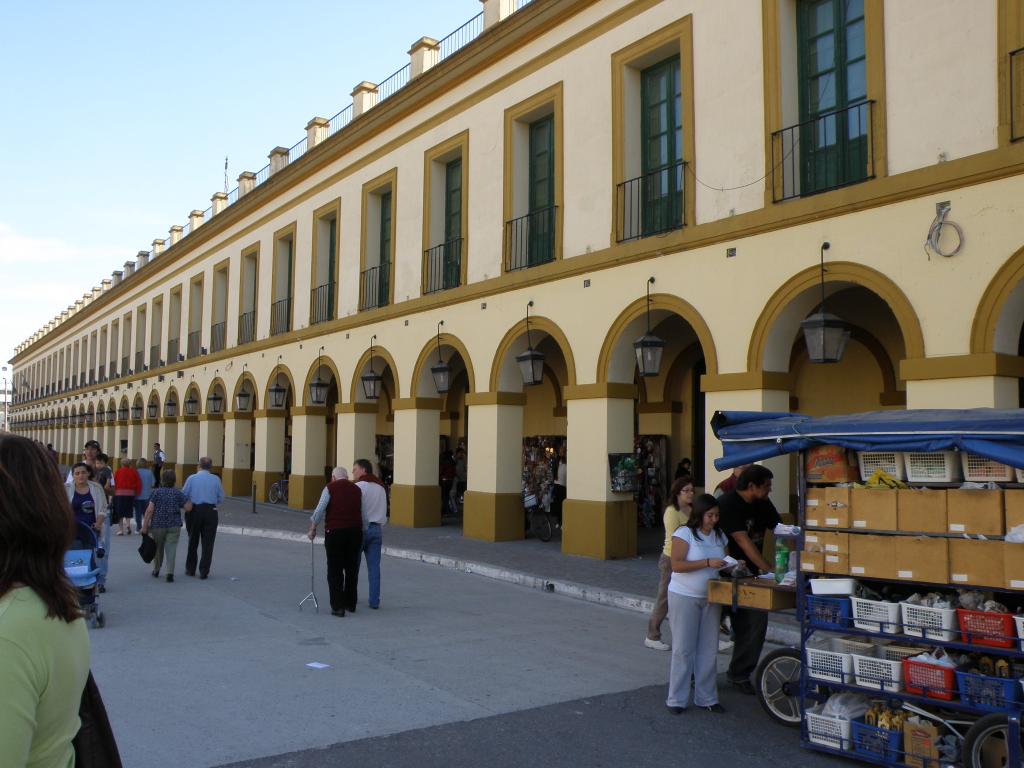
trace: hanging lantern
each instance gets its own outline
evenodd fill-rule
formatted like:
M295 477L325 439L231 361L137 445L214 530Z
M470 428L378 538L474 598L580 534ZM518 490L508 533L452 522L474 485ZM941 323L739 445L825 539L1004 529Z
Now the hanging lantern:
M376 373L373 367L373 341L376 337L375 333L371 338L370 346L369 363L370 369L369 373L361 376L361 381L363 389L364 395L368 400L377 400L380 396L382 381L382 375Z
M236 395L236 410L239 411L244 412L249 411L251 399L251 393L243 388Z
M147 417L151 419L156 418L158 411L158 405L154 402L150 402L147 407Z
M639 373L641 377L653 377L659 375L665 342L651 332L650 303L650 286L656 281L652 275L647 282L646 309L647 332L633 343Z
M216 390L208 396L207 401L208 412L211 414L221 414L224 398Z
M269 395L269 403L271 408L276 409L280 409L284 407L286 398L287 391L285 388L275 381L274 385L270 387L268 391Z
M142 418L143 408L140 404L138 405L133 405L131 409L131 418L134 420L138 420Z
M441 356L440 337L440 328L444 323L443 319L438 323L437 338L437 349L438 357L437 364L431 367L431 373L436 389L439 394L445 394L449 391L451 376L451 368L443 360Z
M826 312L825 303L825 279L824 252L830 248L830 243L826 241L820 247L820 290L821 296L820 311L807 318L801 323L810 362L822 364L838 363L842 359L850 334L846 323L836 316Z
M122 421L126 421L129 414L127 405L122 405L117 411L117 416L118 420Z
M185 415L188 416L192 416L196 415L198 403L198 401L193 392L190 392L187 399L184 401Z
M321 352L325 349L322 345L318 350L317 365L316 373L313 379L308 386L310 403L317 406L323 405L326 401L328 385L322 381L319 374L320 370Z
M171 399L166 402L164 410L166 418L175 418L177 414L177 404L176 400Z
M527 304L526 317L526 328L528 347L526 351L516 356L516 361L519 367L524 386L531 386L540 384L543 379L543 366L545 358L544 354L537 350L533 349L529 326L529 308L534 305L531 299Z

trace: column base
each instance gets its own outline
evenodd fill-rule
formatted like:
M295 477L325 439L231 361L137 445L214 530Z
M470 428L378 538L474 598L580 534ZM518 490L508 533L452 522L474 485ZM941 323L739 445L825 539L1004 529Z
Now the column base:
M258 501L269 501L268 496L270 487L275 482L281 478L281 472L277 471L271 472L255 470L252 473L252 480L251 484L255 484L256 488L256 497Z
M223 468L222 473L222 482L226 495L231 496L250 496L252 492L252 481L253 473L251 469Z
M525 514L521 495L517 493L501 494L473 491L466 491L464 498L464 514L463 535L468 538L491 542L520 540L525 538Z
M440 494L440 486L408 485L393 484L391 488L391 514L389 520L390 525L413 528L428 527L437 527L441 525Z
M178 487L182 487L186 479L197 471L198 464L182 463L174 465L174 469L176 476L176 484Z
M293 509L302 510L310 510L314 509L326 484L325 479L322 475L301 475L293 473L289 476L288 501L288 506Z
M637 527L635 502L631 499L627 501L586 501L566 499L563 505L562 553L602 559L618 559L637 556Z

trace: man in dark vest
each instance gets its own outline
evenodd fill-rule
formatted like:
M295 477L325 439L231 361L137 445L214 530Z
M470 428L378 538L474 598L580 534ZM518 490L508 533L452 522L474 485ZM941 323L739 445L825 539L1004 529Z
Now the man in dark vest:
M327 575L332 615L344 618L346 611L355 612L357 601L357 588L363 536L362 528L361 489L348 479L348 473L344 468L336 467L332 473L332 480L324 489L312 516L308 536L311 542L315 539L318 524L323 520L325 533L324 539L327 562Z

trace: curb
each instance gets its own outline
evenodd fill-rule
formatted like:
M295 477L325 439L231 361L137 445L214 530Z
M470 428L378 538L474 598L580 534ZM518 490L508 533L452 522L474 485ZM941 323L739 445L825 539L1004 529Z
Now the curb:
M423 551L385 546L381 547L383 555L437 566L567 597L601 605L647 614L653 609L653 600L639 596L614 590L604 589L566 580L550 579L520 571L515 571L489 564L465 560ZM789 617L770 617L766 640L777 645L798 646L800 641L799 630ZM309 541L305 534L259 528L228 525L220 525L217 530L230 534L304 543Z

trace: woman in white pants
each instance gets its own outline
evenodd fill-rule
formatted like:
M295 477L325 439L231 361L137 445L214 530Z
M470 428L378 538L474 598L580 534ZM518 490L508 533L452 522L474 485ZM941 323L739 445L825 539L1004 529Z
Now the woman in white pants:
M690 704L691 678L694 684L693 705L717 713L725 712L718 702L717 685L717 660L720 606L707 603L707 584L725 564L726 535L719 527L718 501L707 493L695 498L687 523L675 531L672 538L671 577L668 587L668 610L672 641L670 676L666 707L674 714L681 714Z

